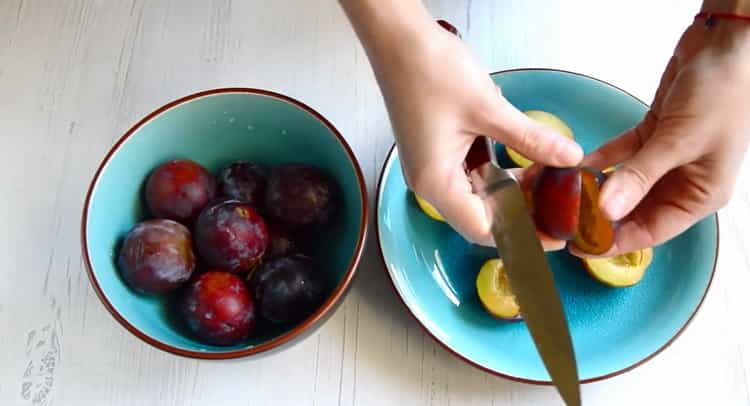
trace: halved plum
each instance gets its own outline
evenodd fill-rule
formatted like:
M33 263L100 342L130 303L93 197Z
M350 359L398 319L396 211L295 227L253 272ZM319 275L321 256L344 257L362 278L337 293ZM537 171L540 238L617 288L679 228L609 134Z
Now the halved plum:
M420 208L426 215L434 220L444 222L446 221L444 217L440 214L434 206L416 194L414 194L415 199L417 203Z
M628 287L633 286L641 281L652 261L653 257L653 248L647 248L611 257L586 258L582 259L585 268L592 277L598 281L610 287Z
M599 175L602 173L590 168L582 168L580 171L581 183L580 204L579 217L577 231L573 239L573 245L577 248L587 253L596 255L603 254L611 248L615 239L615 229L614 225L604 214L599 205L600 184L605 175Z
M482 266L476 278L476 287L479 298L482 305L488 313L497 318L505 320L521 320L520 308L512 291L501 259L494 258L486 261Z
M565 168L543 167L536 177L531 193L531 198L526 197L529 208L533 215L536 226L539 231L556 239L570 241L575 247L584 252L596 255L603 254L612 247L615 239L615 224L605 217L598 203L600 188L608 175L595 169L587 167L569 167Z
M570 240L575 236L578 229L581 209L581 191L582 177L580 167L559 168L547 166L542 169L536 179L532 193L534 219L538 229L554 238L562 240Z

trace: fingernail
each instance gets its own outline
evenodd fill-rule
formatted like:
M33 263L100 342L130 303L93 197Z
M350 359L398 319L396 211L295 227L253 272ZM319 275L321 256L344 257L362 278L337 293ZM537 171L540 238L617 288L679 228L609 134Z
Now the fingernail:
M570 141L566 142L565 149L568 155L575 158L576 163L580 162L583 158L584 154L582 147L578 144L574 142Z
M612 220L617 220L621 218L625 209L626 201L625 191L617 185L613 185L614 187L605 188L601 196L602 208L605 214Z
M574 165L580 162L584 156L584 152L582 148L578 143L574 141L569 139L560 133L554 132L555 136L554 141L558 150L562 155L565 160L576 161L571 163Z

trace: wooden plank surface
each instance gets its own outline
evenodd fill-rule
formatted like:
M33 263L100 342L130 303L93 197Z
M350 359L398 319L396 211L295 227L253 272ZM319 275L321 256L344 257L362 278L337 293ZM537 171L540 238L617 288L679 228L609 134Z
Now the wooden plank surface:
M407 316L388 284L371 237L354 288L339 312L315 334L286 351L262 358L219 362L198 361L175 357L145 345L121 328L102 307L90 287L81 262L79 233L82 199L94 170L115 139L139 118L168 101L198 90L223 86L248 86L272 89L303 100L329 118L351 143L366 175L371 197L392 136L383 102L362 49L335 1L200 1L0 0L0 197L0 405L384 405L558 405L554 389L514 383L479 372L443 351ZM426 2L435 16L453 21L489 71L513 67L555 67L586 73L611 82L649 101L676 40L697 9L699 1L563 1L541 0L487 1L434 0ZM584 387L584 397L589 405L677 404L749 405L747 369L750 365L749 301L746 291L750 283L750 173L746 163L731 204L721 212L721 249L718 272L706 303L688 330L665 353L629 374Z

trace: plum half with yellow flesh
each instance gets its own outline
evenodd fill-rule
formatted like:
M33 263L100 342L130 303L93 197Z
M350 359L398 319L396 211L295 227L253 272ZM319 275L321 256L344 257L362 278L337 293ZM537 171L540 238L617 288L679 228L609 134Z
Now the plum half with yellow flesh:
M581 191L579 217L578 225L576 234L573 240L573 245L577 248L587 253L596 255L603 254L611 248L615 239L615 229L614 225L604 214L599 205L600 186L605 176L589 168L581 168Z
M418 195L414 194L415 199L417 203L420 208L426 215L434 220L438 221L445 222L445 218L440 214L434 206Z
M511 290L509 281L501 259L494 258L486 261L481 267L476 279L476 287L479 298L482 305L488 313L497 318L505 320L522 320L520 309L515 296Z
M644 276L653 259L653 248L647 248L610 257L585 258L582 260L585 268L592 277L598 281L610 287L626 287L633 286L640 282Z
M615 225L605 216L598 203L600 188L607 175L589 167L543 167L537 176L532 187L530 208L538 230L556 239L570 241L577 249L590 254L599 255L610 249L615 240Z

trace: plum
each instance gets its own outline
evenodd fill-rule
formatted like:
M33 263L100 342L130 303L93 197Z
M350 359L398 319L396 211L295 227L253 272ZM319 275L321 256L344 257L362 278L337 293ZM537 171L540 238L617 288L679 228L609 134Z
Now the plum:
M652 261L653 257L653 248L647 248L610 257L583 258L582 260L585 268L594 279L608 286L617 288L634 286L641 281Z
M257 211L262 211L263 202L267 183L267 171L265 167L255 163L241 161L232 163L221 170L218 176L219 192L223 196L246 203L254 207Z
M527 199L538 230L556 239L571 241L574 246L585 253L599 255L610 249L614 242L616 225L606 218L598 203L600 187L608 175L593 168L585 167L569 167L565 168L543 167L535 179L531 199Z
M610 249L614 242L615 238L615 229L614 225L604 214L599 205L599 196L600 180L602 183L605 175L591 168L584 168L580 169L581 181L580 214L576 233L573 240L574 246L584 252L596 255L604 253Z
M201 211L216 194L216 182L209 172L199 164L190 160L173 160L160 165L149 175L145 188L145 198L149 211L154 217L170 219L190 226Z
M234 274L225 271L209 270L196 278L189 284L180 301L180 311L187 327L196 337L207 344L224 346L237 344L249 337L254 330L256 323L256 316L255 303L243 280Z
M253 275L250 282L250 286L257 303L260 317L272 323L292 323L301 321L313 313L320 305L325 298L325 284L310 258L301 254L274 258L267 261Z
M266 253L266 258L271 258L290 255L301 252L301 248L298 242L302 237L302 236L289 230L288 228L280 224L269 224L269 244Z
M290 163L276 167L272 172L268 183L266 195L266 209L270 217L275 221L283 224L292 228L305 228L329 224L337 208L338 186L333 180L319 169L309 165L298 163Z
M125 282L135 291L146 294L164 294L174 290L186 282L192 274L196 265L196 258L193 251L190 230L183 225L174 221L165 219L151 219L136 224L127 234L119 251L118 262L118 268Z
M539 230L554 238L562 240L570 240L575 236L579 223L581 199L581 171L578 167L560 168L546 166L540 171L533 187L533 214L536 225Z
M417 203L420 208L426 215L434 220L442 222L446 221L444 217L440 214L434 206L422 198L418 195L414 194L415 199Z
M488 260L482 265L476 279L476 287L478 296L482 305L488 313L499 319L508 320L522 320L519 306L514 295L511 290L510 284L501 259L496 258Z
M195 242L198 253L204 261L209 266L237 273L246 273L259 263L268 247L269 237L267 226L263 218L249 205L233 200L228 200L205 208L196 221L194 230Z

